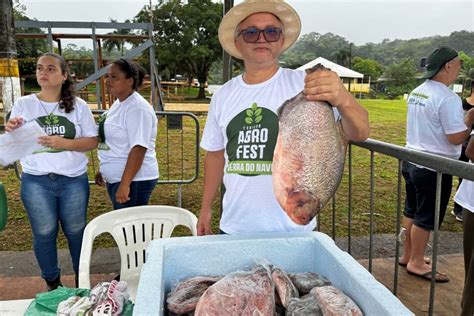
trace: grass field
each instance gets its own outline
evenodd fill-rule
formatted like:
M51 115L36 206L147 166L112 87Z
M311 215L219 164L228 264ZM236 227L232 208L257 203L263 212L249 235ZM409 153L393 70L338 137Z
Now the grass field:
M165 130L165 119L161 120L157 143L161 179L188 179L194 176L194 122L186 117L183 121L183 130ZM375 153L375 233L394 233L396 223L397 159ZM0 171L0 180L5 185L10 210L6 229L0 233L0 250L28 250L32 248L31 232L27 217L19 198L19 181L15 175L12 168ZM399 145L404 145L405 135L406 106L404 100L362 100L361 103L369 110L371 129L370 138ZM353 204L352 233L356 236L367 235L369 230L370 153L365 149L353 147ZM336 231L338 236L347 235L348 188L347 165L342 182L336 196ZM199 177L193 183L182 186L182 206L197 214L199 210L202 188L202 162L205 154L200 150ZM88 220L112 209L104 188L92 184L88 216ZM177 205L178 194L176 185L159 184L151 197L151 204ZM331 234L332 214L329 206L321 213L321 231ZM458 232L462 231L462 226L454 220L452 216L447 215L441 229ZM219 199L214 202L215 215L213 221L213 231L217 233L218 221ZM91 177L97 168L97 158L91 159L89 170ZM108 238L102 238L96 244L100 246L110 246L114 243ZM201 133L207 116L198 116ZM66 247L65 239L61 235L59 242L60 247ZM187 230L176 230L175 235L187 234Z

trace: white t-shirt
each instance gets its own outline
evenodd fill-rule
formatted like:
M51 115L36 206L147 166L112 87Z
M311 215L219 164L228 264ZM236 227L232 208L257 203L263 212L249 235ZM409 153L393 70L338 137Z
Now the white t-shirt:
M449 142L446 135L465 131L467 128L464 122L464 114L460 97L453 92L444 84L433 80L427 80L411 92L408 98L407 121L407 138L406 147L455 159L458 159L461 153L461 145L455 145Z
M474 213L474 182L469 180L463 179L454 197L454 201L461 206L469 211ZM470 137L474 137L474 132L472 132Z
M474 213L474 182L469 180L464 179L460 185L454 197L454 201L458 204L462 206L464 208Z
M218 151L224 149L225 163L223 180L226 190L223 200L223 212L220 224L220 229L229 234L244 234L274 232L301 231L312 231L316 224L315 218L307 225L298 225L291 220L280 206L273 191L271 166L278 133L278 118L276 111L284 102L302 91L304 84L305 72L286 69L280 69L271 79L259 84L249 85L244 82L241 76L236 77L224 85L213 95L201 143L201 147L207 151Z
M59 105L56 101L55 103L40 101L37 97L35 93L18 99L15 103L11 113L11 118L20 117L27 121L37 119L42 123L45 131L48 135L59 135L69 139L85 137L97 137L97 128L92 114L85 101L79 98L75 98L74 110L67 114L63 109L59 109ZM23 172L34 175L44 175L49 173L53 173L65 176L72 177L78 176L86 172L88 160L85 153L76 151L65 151L46 148L20 160Z
M99 146L98 156L100 161L100 171L105 180L109 183L113 183L120 182L125 168L129 153L133 147L138 145L147 149L142 165L133 179L133 181L140 181L156 179L159 177L158 165L156 157L155 146L157 130L157 119L154 110L146 100L138 93L135 92L122 102L116 100L108 111L103 114L99 120L103 119L105 139L105 144L101 143Z

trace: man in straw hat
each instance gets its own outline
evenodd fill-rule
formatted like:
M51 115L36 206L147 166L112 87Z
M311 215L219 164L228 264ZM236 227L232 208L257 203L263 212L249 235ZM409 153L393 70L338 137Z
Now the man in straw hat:
M461 153L461 145L469 135L474 118L474 113L471 109L464 117L461 98L447 87L456 80L462 64L457 52L449 47L443 46L436 49L427 59L427 68L425 74L421 77L427 80L412 91L408 98L406 147L413 149L454 159L458 159ZM429 238L430 232L434 227L437 173L430 169L404 161L403 166L403 174L406 185L406 198L403 224L406 234L404 244L404 252L399 261L400 265L406 267L408 273L427 280L431 280L431 267L428 259L424 255ZM452 176L443 173L442 177L439 225L443 220L452 189ZM436 282L449 282L447 274L436 272Z
M222 19L219 29L219 39L222 46L231 55L244 61L245 70L243 74L228 82L213 95L201 145L207 152L204 167L204 189L199 219L197 227L199 235L211 234L211 204L223 179L226 190L223 200L223 212L220 224L220 232L230 234L242 234L295 231L312 231L316 224L314 219L307 225L294 224L279 205L273 192L271 174L271 167L278 131L278 119L276 111L281 104L304 89L308 100L328 101L337 109L336 114L341 117L344 133L350 140L363 141L369 136L368 113L343 86L337 74L328 70L317 71L306 76L303 71L279 68L278 59L282 52L292 46L300 34L301 24L299 16L291 6L282 0L247 0L232 8Z

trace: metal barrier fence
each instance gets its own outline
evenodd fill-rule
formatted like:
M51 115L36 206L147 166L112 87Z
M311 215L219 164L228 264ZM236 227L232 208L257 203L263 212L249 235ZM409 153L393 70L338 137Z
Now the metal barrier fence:
M405 148L405 147L370 139L364 142L350 144L348 150L348 235L347 252L351 254L352 223L353 211L352 199L353 189L353 155L352 151L354 146L366 149L370 152L370 189L369 232L369 258L368 269L372 274L372 267L374 243L374 215L375 189L374 154L377 153L398 159L397 185L396 218L396 232L394 237L396 241L394 271L394 285L392 291L397 296L398 279L398 260L400 253L400 241L398 237L401 226L402 192L402 161L411 162L434 170L437 174L437 182L435 220L433 235L432 258L432 270L429 303L429 315L433 315L435 291L436 284L435 277L437 261L439 236L440 203L441 189L441 175L444 173L474 181L474 164L464 162ZM332 238L336 239L336 206L335 199L333 199L332 206Z
M158 132L157 137L156 150L160 174L158 184L172 184L177 185L177 206L182 207L182 186L194 182L197 178L199 174L199 139L200 125L197 116L192 113L187 112L155 111L158 118ZM89 166L92 174L98 171L97 160L97 152L94 150L89 153ZM18 178L21 179L19 167L15 162L15 172ZM92 110L94 115L99 115L105 112L104 110ZM93 180L88 181L93 184Z

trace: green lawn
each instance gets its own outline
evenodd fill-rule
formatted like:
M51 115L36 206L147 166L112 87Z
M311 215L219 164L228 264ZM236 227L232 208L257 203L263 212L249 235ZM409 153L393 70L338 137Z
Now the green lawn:
M194 147L192 134L194 130L194 123L189 119L183 119L183 133L179 130L172 130L166 133L164 120L161 120L157 143L161 179L191 178L193 174ZM394 233L396 220L397 159L375 153L375 221L375 233ZM6 187L10 210L6 229L0 233L0 250L31 250L31 233L27 218L19 197L19 181L16 177L13 169L0 170L0 179ZM362 100L361 102L370 112L371 138L404 146L406 107L404 100ZM353 148L353 214L352 223L353 235L359 236L368 234L369 225L370 195L370 152L361 148ZM336 229L338 237L347 234L348 190L347 186L348 178L346 165L345 174L336 196ZM202 189L202 162L205 154L200 150L200 169L198 179L191 184L182 185L182 206L197 214L199 209ZM104 188L92 185L88 217L90 219L112 209ZM177 186L160 184L154 192L151 199L151 204L177 205ZM332 217L330 207L326 207L321 216L321 230L331 235ZM447 215L442 227L443 230L462 232L462 226L454 220L452 216ZM215 215L212 229L217 233L219 202L217 198L214 203ZM90 176L97 168L97 161L93 153L90 165ZM114 244L110 239L102 238L97 242L100 247ZM205 122L206 116L199 116L201 132ZM61 247L66 247L66 241L61 236L59 243ZM175 235L187 234L186 230L178 230Z

